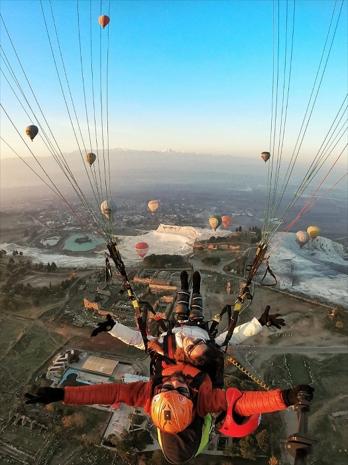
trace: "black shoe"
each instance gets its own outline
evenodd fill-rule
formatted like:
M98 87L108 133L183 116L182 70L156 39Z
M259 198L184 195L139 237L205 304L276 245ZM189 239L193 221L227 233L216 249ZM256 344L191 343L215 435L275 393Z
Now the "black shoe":
M193 288L193 294L198 294L200 293L200 289L201 277L199 272L197 271L196 270L193 274L192 278Z
M183 270L180 275L181 286L181 290L188 291L189 289L188 274L186 270Z

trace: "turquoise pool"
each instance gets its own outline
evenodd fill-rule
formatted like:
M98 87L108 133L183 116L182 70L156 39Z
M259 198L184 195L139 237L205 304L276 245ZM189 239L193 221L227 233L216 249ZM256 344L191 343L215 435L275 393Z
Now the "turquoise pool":
M100 238L97 238L91 235L84 234L78 233L80 234L73 234L67 238L64 244L64 250L76 252L82 252L91 251L99 245L103 244L104 240ZM78 240L82 240L82 242L78 242Z

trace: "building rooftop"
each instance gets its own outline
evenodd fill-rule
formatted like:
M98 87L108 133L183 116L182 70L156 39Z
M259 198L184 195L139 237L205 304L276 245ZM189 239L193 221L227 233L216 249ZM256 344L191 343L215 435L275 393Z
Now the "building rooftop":
M100 373L107 376L111 376L119 363L118 361L104 358L92 355L90 355L85 361L80 368L83 370L91 371L95 373Z

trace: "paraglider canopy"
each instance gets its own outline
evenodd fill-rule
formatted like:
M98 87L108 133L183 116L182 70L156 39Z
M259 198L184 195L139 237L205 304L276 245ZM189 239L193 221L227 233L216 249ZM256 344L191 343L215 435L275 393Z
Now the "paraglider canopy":
M104 200L101 204L100 206L101 212L108 220L110 220L112 211L107 201L108 200Z
M307 232L310 238L313 239L314 239L319 236L320 232L320 228L317 226L310 226L307 228Z
M261 154L261 158L263 159L265 163L269 160L270 156L270 153L268 152L262 152Z
M160 203L159 200L150 200L147 205L150 212L153 214L156 212L159 207Z
M96 155L93 153L87 153L86 156L86 160L90 166L92 166L96 159Z
M27 134L30 138L32 142L34 138L35 138L38 133L38 127L34 125L30 125L25 128L26 136Z
M301 247L302 247L308 242L310 238L309 234L305 231L304 231L301 230L296 233L296 240L300 246Z
M217 215L216 215L209 217L209 224L214 231L221 225L221 217Z
M226 229L231 225L232 221L232 217L228 215L224 215L221 217L221 221L224 228Z
M109 24L110 20L110 18L106 15L101 15L98 19L98 21L100 25L103 29Z
M135 245L135 249L139 257L144 258L148 252L149 248L149 245L145 242L139 242Z

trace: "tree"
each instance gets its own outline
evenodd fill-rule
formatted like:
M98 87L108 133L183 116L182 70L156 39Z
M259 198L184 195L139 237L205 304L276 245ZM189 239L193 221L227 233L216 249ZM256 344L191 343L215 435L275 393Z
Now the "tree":
M256 440L259 448L264 452L267 453L269 449L270 439L270 437L268 431L265 429L263 429L255 435Z
M246 436L241 439L239 445L240 443L240 453L241 457L247 459L252 460L256 460L256 456L257 450L255 443L255 439L251 436Z
M54 261L53 263L52 261L51 266L51 271L54 272L56 271L58 267L57 266Z

